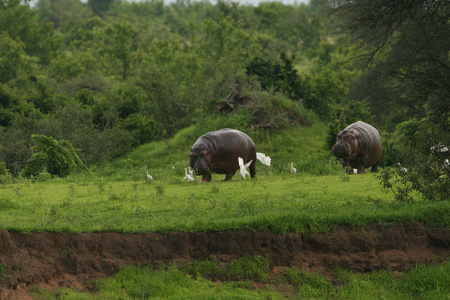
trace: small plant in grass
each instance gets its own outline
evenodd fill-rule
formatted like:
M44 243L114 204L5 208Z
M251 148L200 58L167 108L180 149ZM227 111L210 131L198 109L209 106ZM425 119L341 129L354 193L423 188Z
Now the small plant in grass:
M10 209L15 207L15 205L13 201L8 198L4 196L0 196L0 210L6 209Z
M0 161L0 184L8 183L12 181L12 177L11 174L7 168L5 162Z
M165 189L163 185L161 184L157 184L159 185L155 185L155 189L157 193L158 194L162 196L165 194Z
M97 185L99 189L100 192L103 192L105 187L105 182L101 180L102 181L99 181Z
M241 258L230 264L229 276L233 278L244 279L257 279L263 281L267 279L268 275L269 261L265 257L259 256L250 257L246 255Z
M340 176L340 179L344 182L349 182L350 180L350 174L349 174L346 172L342 172Z
M69 187L68 195L63 201L63 206L67 206L71 204L73 202L76 191L76 188L74 184L70 184Z
M300 288L304 285L307 285L313 289L321 291L321 293L326 294L333 290L333 286L331 282L324 277L319 273L311 274L302 270L299 271L294 268L288 268L284 273L285 277L289 283Z
M200 261L195 261L184 265L181 269L184 272L191 275L200 275L200 276L209 278L214 277L225 275L226 271L222 268L219 267L219 262L215 259L210 260Z
M60 254L62 255L60 256L66 256L73 252L74 250L73 248L69 247L66 249L62 250Z
M255 211L255 206L253 202L254 201L243 199L245 200L241 200L238 205L240 214L244 216L249 215L254 215Z

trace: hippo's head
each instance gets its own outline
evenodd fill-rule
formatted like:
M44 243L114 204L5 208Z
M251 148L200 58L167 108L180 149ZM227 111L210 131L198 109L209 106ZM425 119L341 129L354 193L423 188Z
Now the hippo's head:
M353 130L342 130L337 136L336 142L332 149L332 153L338 158L350 158L356 155L359 145L358 138L357 140L356 135Z
M210 153L205 146L201 145L203 146L195 146L190 149L190 165L193 170L199 175L210 175L211 173L210 167L211 161L211 155Z

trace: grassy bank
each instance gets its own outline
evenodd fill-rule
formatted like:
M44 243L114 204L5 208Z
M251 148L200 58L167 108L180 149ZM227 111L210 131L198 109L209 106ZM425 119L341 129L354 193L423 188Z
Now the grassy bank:
M373 174L312 176L303 174L264 174L264 168L270 168L260 165L257 179L243 179L237 176L228 182L222 182L222 176L214 175L213 182L204 184L196 182L188 183L178 174L148 183L143 177L136 181L109 181L105 178L73 181L58 179L40 183L27 181L2 186L0 202L0 228L4 229L24 231L91 232L111 231L120 232L215 231L220 230L271 230L277 232L325 232L338 225L364 226L372 222L388 223L412 220L422 222L435 227L447 227L449 222L450 206L448 202L423 202L417 196L413 203L400 203L393 200L393 195L385 192ZM170 168L167 172L179 172Z
M450 279L450 265L448 261L438 266L419 266L405 273L401 273L384 270L368 274L356 274L343 270L334 270L336 285L332 284L330 280L319 273L311 273L290 268L275 276L269 276L267 269L268 264L263 257L244 258L232 263L229 269L220 268L215 262L196 262L179 267L169 266L155 269L150 266L144 267L125 266L112 278L100 280L94 283L95 293L78 292L75 290L61 289L55 292L38 288L32 289L32 295L37 299L146 299L150 298L167 299L316 299L447 299L450 292L448 283ZM228 278L228 280L211 280L211 278Z

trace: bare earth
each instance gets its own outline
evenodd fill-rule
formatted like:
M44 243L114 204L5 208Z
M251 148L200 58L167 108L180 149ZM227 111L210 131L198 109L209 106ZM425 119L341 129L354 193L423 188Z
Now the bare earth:
M31 299L27 292L30 287L37 285L47 288L68 287L75 287L79 290L91 290L90 280L114 275L122 265L144 265L150 262L154 265L169 263L183 263L195 260L217 259L221 264L225 265L245 255L261 255L269 259L271 272L276 272L287 267L312 270L321 270L324 275L331 275L331 271L338 267L358 272L368 272L386 269L402 272L411 268L417 263L427 264L449 258L450 251L450 229L430 230L420 223L408 222L384 227L374 223L366 228L356 228L340 227L327 234L276 234L269 231L256 232L242 231L208 232L157 234L89 233L78 234L45 232L41 233L23 233L0 230L0 299Z

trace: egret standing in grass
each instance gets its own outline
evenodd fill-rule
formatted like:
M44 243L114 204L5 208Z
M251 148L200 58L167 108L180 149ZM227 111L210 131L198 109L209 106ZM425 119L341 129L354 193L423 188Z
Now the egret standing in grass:
M190 169L192 168L190 167L188 167L188 171L191 177L192 176L193 178L194 175L194 171Z
M239 157L238 156L238 161L240 168L240 174L242 177L244 179L249 176L250 176L250 174L247 170L247 169L250 165L252 162L252 160L251 160L246 164L244 166L244 162L243 158Z
M149 175L148 171L146 171L147 175L147 180L150 184L151 181L153 181L153 177L150 175Z
M291 162L290 172L295 175L297 171L297 169L293 166L293 162Z
M185 177L182 179L189 181L187 182L191 182L195 180L192 175L188 174L187 168L183 168L185 169Z

